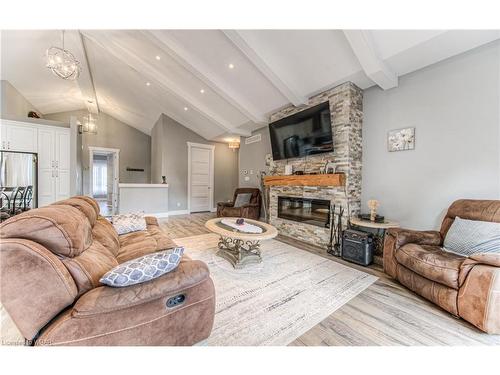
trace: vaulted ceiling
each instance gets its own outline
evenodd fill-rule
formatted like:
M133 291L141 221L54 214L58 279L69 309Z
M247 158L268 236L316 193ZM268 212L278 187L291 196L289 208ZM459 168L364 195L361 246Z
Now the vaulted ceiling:
M289 104L300 105L306 102L308 97L346 81L352 81L363 89L376 85L385 90L397 87L398 77L500 38L499 31L393 30L192 30L87 30L66 32L65 48L73 52L82 64L82 73L78 81L66 81L56 77L45 67L44 55L47 47L61 44L61 32L53 30L39 31L1 31L1 79L7 80L44 114L86 108L93 112L102 111L148 134L161 113L166 114L207 139L220 139L230 136L246 135L265 124L270 113Z

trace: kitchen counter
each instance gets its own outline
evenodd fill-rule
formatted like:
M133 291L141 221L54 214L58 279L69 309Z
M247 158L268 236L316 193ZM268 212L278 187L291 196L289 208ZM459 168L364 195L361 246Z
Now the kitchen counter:
M119 203L118 212L122 214L124 213L137 212L143 212L147 215L159 217L164 217L168 216L168 184L155 184L133 183L119 183Z

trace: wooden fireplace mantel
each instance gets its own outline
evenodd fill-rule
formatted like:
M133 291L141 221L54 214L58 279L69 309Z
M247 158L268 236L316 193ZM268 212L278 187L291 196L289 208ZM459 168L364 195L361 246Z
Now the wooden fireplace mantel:
M269 186L339 186L345 186L345 173L336 173L334 174L316 174L294 175L282 175L268 176L264 177L264 185Z

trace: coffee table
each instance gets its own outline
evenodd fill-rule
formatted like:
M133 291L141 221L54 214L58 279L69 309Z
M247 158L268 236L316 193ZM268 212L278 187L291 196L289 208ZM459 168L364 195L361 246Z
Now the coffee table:
M245 222L262 228L262 233L247 233L222 223L221 220L228 219L236 220L238 218L221 217L209 220L205 223L205 227L209 230L219 235L220 237L218 245L219 251L215 254L229 261L235 269L239 269L249 264L253 264L262 262L260 247L260 241L271 239L277 236L278 232L275 227L266 223L250 219L244 219Z

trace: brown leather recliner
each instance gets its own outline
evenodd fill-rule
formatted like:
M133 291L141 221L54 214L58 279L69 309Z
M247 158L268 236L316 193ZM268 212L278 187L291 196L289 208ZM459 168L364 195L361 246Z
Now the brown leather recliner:
M450 206L442 223L440 231L417 231L402 229L389 229L384 244L384 271L401 282L402 284L456 316L466 320L485 332L500 334L500 254L479 254L469 257L464 257L443 251L441 247L450 227L457 216L464 219L494 222L500 222L500 200L457 200Z
M234 193L233 202L219 202L217 206L217 217L234 217L247 218L251 219L258 220L260 216L261 202L261 194L259 188L237 188ZM234 207L235 200L238 194L245 194L248 193L252 194L249 203L244 205L240 207Z
M127 287L117 288L100 285L99 280L106 272L121 263L149 253L174 247L174 243L161 231L155 218L146 217L147 230L119 236L111 224L99 214L99 206L93 199L86 197L75 197L49 206L25 212L2 223L0 227L1 248L0 252L1 302L24 337L36 345L191 345L207 338L212 330L215 305L214 286L207 267L203 262L191 259L185 255L175 270L151 281ZM181 295L185 296L184 302L173 307L166 306L168 299Z

